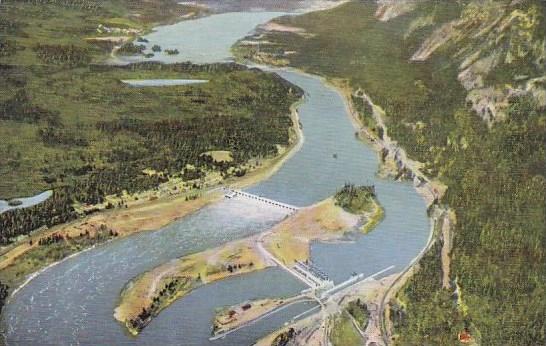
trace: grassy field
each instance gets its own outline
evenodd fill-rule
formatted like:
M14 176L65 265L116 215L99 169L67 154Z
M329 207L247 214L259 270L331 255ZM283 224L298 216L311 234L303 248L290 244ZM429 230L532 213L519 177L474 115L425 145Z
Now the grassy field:
M500 90L526 79L545 75L544 65L524 47L543 46L546 23L546 7L542 1L527 0L505 7L502 1L482 2L422 2L411 12L385 22L375 19L376 4L372 2L354 1L331 10L275 20L280 24L300 28L299 33L277 32L260 32L246 39L260 41L259 51L243 41L235 49L239 57L260 60L272 60L335 79L343 79L355 90L362 88L385 112L389 135L401 144L411 157L425 163L424 173L445 183L449 189L439 204L450 206L457 215L451 266L451 280L456 283L462 297L457 303L453 299L454 286L445 290L438 279L442 274L439 251L433 251L421 261L422 268L404 289L404 306L397 311L396 336L399 345L439 345L456 343L458 333L467 328L475 338L488 345L536 345L544 343L545 279L543 267L544 255L546 201L545 156L546 112L535 97L513 95L507 102L506 119L488 126L466 103L467 93L456 78L466 53L481 49L484 57L494 52L505 52L506 59L484 77L485 86ZM415 63L410 59L428 37L445 23L458 19L463 20L467 31L441 47L425 61ZM490 4L497 11L491 16L504 20L513 16L535 18L522 26L515 20L500 28L498 34L486 39L477 34L475 14L484 18ZM529 46L522 45L519 37L524 37ZM366 109L357 105L355 109L365 113ZM500 15L507 8L507 16Z
M92 232L82 232L71 237L58 233L54 233L49 236L41 237L39 243L33 244L34 246L22 256L17 257L6 267L0 271L0 281L6 284L10 287L16 287L22 283L27 275L31 274L42 268L92 246L97 245L118 237L118 233L106 227L93 229Z
M129 118L151 121L197 119L210 122L219 117L250 118L263 114L263 119L279 111L285 114L279 125L287 126L288 107L295 99L284 99L281 83L272 76L257 72L226 68L155 68L141 67L132 69L98 68L93 65L109 58L112 45L92 44L88 38L122 38L133 39L147 32L154 25L180 19L179 15L192 13L198 9L169 0L161 0L153 4L146 1L110 1L43 0L38 2L24 1L9 1L2 5L3 14L0 27L0 47L11 46L15 49L2 49L0 56L0 107L5 111L0 117L1 154L4 159L0 171L3 178L0 184L0 198L25 196L59 185L50 181L55 177L73 178L89 166L104 167L109 165L108 158L116 148L138 152L145 150L142 139L126 132L110 136L97 128L97 123ZM141 78L181 78L210 79L210 83L200 86L149 88L136 89L123 85L119 80ZM208 150L230 150L209 145Z
M115 311L114 317L126 326L131 333L136 335L156 316L176 300L181 298L197 287L202 285L224 279L231 276L240 275L265 268L266 264L255 246L256 239L251 238L229 243L221 247L186 256L159 266L135 278L128 284L121 295L121 300Z
M185 193L156 200L142 195L140 199L127 203L127 208L117 208L93 214L71 222L40 231L34 232L22 241L14 244L7 248L0 258L0 281L9 286L12 291L25 281L27 276L54 262L59 261L72 254L94 245L98 245L112 239L122 238L137 232L160 229L164 226L199 209L208 204L222 198L221 193L211 193L196 199L188 200L184 197L194 192ZM48 241L55 238L55 242Z
M269 252L278 259L290 266L295 260L308 261L311 241L330 240L337 239L357 225L361 215L350 214L334 203L334 198L330 198L314 206L299 211L271 229L262 240L258 240L257 236L230 242L216 248L182 257L176 260L158 266L140 275L127 284L115 313L115 318L126 326L130 332L136 335L158 314L176 300L183 297L196 287L230 277L264 269L268 264L257 246L258 242L262 241ZM353 306L352 311L358 320L363 323L364 314L360 306ZM177 283L172 285L167 292L159 292L178 279ZM380 209L379 205L373 198L371 203Z
M354 326L347 312L344 312L334 318L334 324L330 336L330 340L333 346L353 346L362 345L362 339L358 332Z
M353 231L363 217L366 221L362 229L371 230L375 219L367 218L368 214L364 213L353 214L346 211L337 205L334 198L329 198L299 212L290 218L285 220L274 227L271 232L264 239L265 246L274 256L287 265L291 265L296 261L304 261L309 260L310 254L310 245L312 241L331 241L343 237L346 232ZM374 199L370 202L373 210L383 210L378 202Z
M269 75L248 71L204 72L203 73L179 72L173 69L155 70L117 70L113 68L97 72L84 68L73 70L36 68L38 76L30 76L24 91L33 104L58 112L63 134L74 141L82 142L86 145L72 145L68 143L45 143L38 131L52 127L46 121L35 123L13 120L1 121L0 134L4 139L0 148L9 164L0 168L0 173L4 178L0 184L0 196L7 198L27 195L56 186L44 180L44 175L59 177L62 173L71 179L69 171L77 171L89 165L105 167L112 163L105 160L117 148L132 148L135 152L148 151L142 136L136 137L128 133L121 133L111 138L97 127L97 123L119 120L126 118L157 122L165 120L199 119L203 122L229 118L253 118L261 114L273 113L273 102L283 106L284 120L279 119L284 126L289 126L288 109L290 103L280 99L275 92L281 92L276 86L276 80ZM142 79L147 78L179 78L210 79L209 83L197 86L183 86L148 88L135 88L120 83L121 79ZM4 84L5 92L0 93L3 97L10 92ZM210 147L209 149L231 149ZM244 99L254 101L248 103Z

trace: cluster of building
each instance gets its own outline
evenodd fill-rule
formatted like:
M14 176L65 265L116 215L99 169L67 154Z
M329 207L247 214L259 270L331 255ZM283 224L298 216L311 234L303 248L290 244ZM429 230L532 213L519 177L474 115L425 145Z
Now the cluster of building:
M334 285L333 281L329 278L327 274L323 272L320 268L316 267L311 261L302 262L297 260L295 264L292 268L311 282L317 287L315 288L327 289L333 287Z

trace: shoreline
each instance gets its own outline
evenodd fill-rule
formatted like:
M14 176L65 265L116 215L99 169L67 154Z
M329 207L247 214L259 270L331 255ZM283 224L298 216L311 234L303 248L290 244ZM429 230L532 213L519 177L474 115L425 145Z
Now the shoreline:
M433 181L423 174L416 165L422 165L422 163L408 158L404 149L388 136L386 127L381 119L378 125L382 126L389 143L373 134L369 128L364 125L358 112L353 106L351 98L354 89L345 84L345 80L333 78L319 74L310 73L304 69L291 66L272 66L254 63L254 66L272 71L277 70L285 70L320 79L325 85L338 93L343 100L347 115L357 134L359 139L372 148L379 157L382 150L386 150L390 153L394 151L403 154L396 157L413 175L421 180L421 186L416 185L415 181L411 184L415 190L425 201L427 208L432 208L432 212L427 215L430 224L427 242L423 248L401 272L397 273L384 292L379 305L379 324L384 342L388 341L387 323L385 319L385 306L393 295L411 276L418 266L420 260L440 236L436 234L436 228L445 218L449 218L450 208L442 208L435 204L435 200L441 198L448 187L438 181L434 181L440 186L433 186ZM376 116L382 116L375 113L379 110L384 115L383 110L372 102L368 95L364 94L363 100L369 102L373 109L373 118L377 121ZM380 160L378 166L378 174L385 168L385 163ZM382 179L389 179L390 171Z
M238 10L224 10L220 11L214 6L187 1L188 2L178 2L178 5L185 6L194 11L181 16L154 23L147 24L138 35L134 35L123 39L120 46L114 46L103 62L119 64L135 63L131 62L123 61L123 56L118 55L117 52L123 44L134 41L138 36L142 37L154 32L159 27L172 25L187 21L196 20L217 15L229 13L238 12ZM329 10L337 7L352 0L339 0L334 2L328 1L314 1L317 2L308 7L289 10L281 9L285 14L280 16L293 15L300 15L308 13ZM89 39L101 39L101 37L90 37ZM153 57L152 59L145 59L142 61L154 61ZM262 11L265 12L273 11L273 9Z
M303 100L301 100L291 105L291 118L293 122L292 126L295 126L294 131L296 137L296 141L287 147L285 152L271 159L271 162L265 163L255 170L240 178L234 180L232 186L240 188L251 186L269 178L273 175L281 168L283 164L297 153L303 145L304 141L303 131L300 126L297 109ZM346 110L353 125L359 132L365 128L361 123L357 113L351 106L350 94L346 95L340 87L336 85L334 81L322 76L301 71L297 70L295 71L314 77L318 77L325 85L337 91L344 100ZM92 249L98 245L95 245L70 255L61 260L51 264L30 275L27 280L10 295L10 299L36 277L50 268L62 262ZM412 268L416 264L432 243L433 238L434 222L432 222L428 241L426 246L408 266L406 270L393 282L395 282ZM370 144L379 155L381 149L387 149L373 139ZM429 203L425 194L414 186L419 194ZM169 224L188 215L187 214L170 221ZM228 179L223 185L226 186L232 179ZM194 212L209 204L207 203L194 211ZM369 139L373 138L369 132ZM386 296L394 284L387 291ZM205 193L210 192L210 189L204 192ZM141 231L137 231L129 234L137 233ZM356 127L360 124L360 128ZM428 185L428 180L425 185ZM214 204L214 201L209 202Z
M135 231L128 232L116 238L112 238L100 243L96 243L91 246L72 253L61 259L50 263L25 276L24 281L11 291L5 305L7 305L16 294L26 286L34 279L48 270L66 261L98 247L103 246L117 239L123 239L142 232L153 232L161 230L159 229L154 229L148 230L143 228ZM89 217L98 216L102 216L113 211L103 211L96 214L64 224L59 225L41 232L46 234L42 234L36 238L46 237L49 235L56 233L61 233L61 231L56 228L71 227L74 229L79 225L86 223ZM205 207L216 200L212 195L210 200L205 201L205 203L197 208L189 211L178 217L171 219L161 226L161 228L168 226L168 225L194 213ZM23 256L30 250L34 249L36 246L21 250L24 251L11 259L14 261ZM11 263L5 264L0 262L1 267L0 271L10 267ZM152 205L164 202L169 198L165 198L162 200L153 201ZM12 251L17 249L17 247L27 245L28 238L26 241L16 247ZM140 205L137 205L132 208L136 208ZM10 253L8 251L4 256ZM211 193L214 191L209 191L207 192ZM202 200L204 197L200 197ZM177 206L180 204L174 204Z
M195 192L206 195L212 194L224 185L239 188L246 188L257 184L275 174L284 164L288 160L300 150L304 142L303 132L300 126L298 107L304 102L303 98L290 106L290 116L293 125L288 130L293 132L293 140L283 153L275 157L264 160L261 166L239 178L229 178L219 185ZM94 217L106 217L110 214L122 211L130 213L142 205L155 206L175 199L174 206L179 206L192 201L180 201L176 199L183 199L184 194L162 196L155 200L150 200L133 204L127 209L116 208L112 210L102 210L94 214L63 224L58 225L34 235L30 234L28 238L18 242L0 257L8 257L0 260L0 271L9 267L14 261L23 256L38 245L28 246L29 239L41 238L64 230L71 227L75 228L79 225L86 224L88 220ZM7 302L36 277L49 269L62 262L94 248L108 243L114 239L94 245L71 254L64 258L49 264L25 276L23 283L18 285L10 294ZM206 196L201 196L195 201L204 203L190 211L167 220L158 229L139 229L124 233L117 239L121 239L133 234L150 231L154 232L186 217L219 200L218 196L210 196L205 200ZM10 252L17 252L13 258L9 258Z
M11 293L7 300L5 304L9 304L10 300L22 289L35 278L47 270L60 264L65 261L84 253L93 249L100 245L106 244L113 240L112 238L104 243L100 244L96 244L88 248L82 250L78 252L72 254L58 261L51 263L45 267L29 275L25 281Z
M293 141L286 149L283 153L271 159L265 160L266 164L261 166L255 170L248 173L244 176L236 179L229 185L231 179L227 180L225 185L240 189L251 187L269 178L273 175L290 159L302 148L305 140L304 134L300 122L298 108L305 102L305 98L303 97L290 106L290 117L292 121L292 125L289 129L289 131L293 131Z
M408 158L403 148L402 148L388 136L387 129L382 120L380 124L383 128L386 136L390 145L386 141L376 137L364 124L360 118L358 113L352 105L351 100L352 93L351 88L343 85L336 80L328 81L330 85L338 91L344 100L348 115L360 138L364 135L364 139L368 140L378 155L384 150L390 151L395 150L403 152L399 159L403 164L413 175L417 177L417 172L422 182L422 186L418 186L414 183L412 184L417 193L421 196L426 203L428 209L432 207L432 212L427 214L430 224L428 238L426 244L423 248L401 272L397 273L384 292L379 305L379 324L383 341L388 344L389 336L385 314L385 306L388 302L398 291L413 274L418 268L419 262L437 240L439 236L436 231L437 227L446 217L449 218L450 209L440 207L435 203L436 199L440 199L447 188L448 187L438 182L442 188L439 193L432 184L432 181L419 171L414 165L423 163ZM366 94L364 94L367 100L372 107L374 120L382 115L376 113L378 107L384 115L383 110L372 102ZM379 162L380 168L385 163Z
M230 334L255 323L293 305L308 302L315 302L315 300L308 297L307 298L297 295L286 298L269 298L253 300L249 300L235 305L222 307L215 315L213 323L213 327L212 336L208 339L211 341L221 339ZM233 317L225 317L230 315L230 310L236 312ZM251 304L251 308L243 309L242 307L247 304ZM235 318L236 314L239 318Z
M335 204L331 197L300 210L267 230L242 239L234 240L214 248L180 257L155 267L131 279L122 290L114 314L114 319L125 327L131 335L136 336L164 309L177 300L183 298L195 289L207 284L277 266L284 267L293 263L292 257L303 261L309 258L311 243L315 241L324 241L340 239L347 232L359 228L359 219L367 214L351 214ZM178 286L166 296L158 294L159 289L166 286L178 278L185 278L185 285ZM290 248L290 259L282 252L277 252L278 248L271 245L276 241L283 243L283 248ZM317 220L317 215L331 215L335 220ZM239 264L239 270L225 270L228 263L230 267ZM146 311L145 319L140 317L140 311ZM299 236L293 230L298 229L304 236ZM291 248L288 244L297 243L296 248ZM161 301L155 301L154 297L161 297ZM366 223L374 223L370 218ZM381 206L375 201L376 208Z
M256 247L256 235L232 241L200 252L180 257L164 263L138 275L127 282L120 292L113 315L114 320L122 325L129 335L136 336L158 315L175 301L184 297L200 287L215 282L265 269L271 267ZM162 286L166 287L175 280L184 280L183 285L175 285L174 290L170 290L162 294L158 294ZM229 262L232 256L236 260L231 264L234 268L231 272L225 268L225 262ZM140 317L142 311L148 311L149 316L145 318ZM160 292L166 291L165 288Z

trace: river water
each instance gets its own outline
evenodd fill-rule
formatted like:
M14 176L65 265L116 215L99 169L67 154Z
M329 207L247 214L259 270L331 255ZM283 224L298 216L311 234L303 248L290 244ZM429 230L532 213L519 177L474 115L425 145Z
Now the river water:
M151 87L174 86L185 85L200 84L207 83L207 80L177 79L134 79L130 80L122 80L122 82L128 85L135 87Z
M43 202L53 195L52 191L45 191L34 196L28 197L14 198L22 203L14 206L9 206L9 201L4 200L0 200L0 213L2 213L9 210L23 208L27 208L39 204Z
M292 317L310 308L308 304L296 305L213 343L208 340L215 308L257 298L286 296L295 294L304 288L301 283L277 268L232 278L202 287L174 303L150 323L137 338L128 336L123 327L113 319L113 312L125 284L137 275L169 260L266 230L286 216L285 211L265 205L255 205L248 201L234 199L219 202L155 232L147 232L111 242L63 262L39 275L13 297L4 309L2 327L9 345L46 345L245 345L276 329ZM303 147L270 178L246 190L265 197L300 206L310 205L330 196L346 182L375 185L379 200L387 212L384 221L370 234L355 237L354 242L337 244L312 244L312 260L337 282L347 279L352 272L371 274L393 265L394 269L384 275L403 269L426 244L430 228L425 203L410 184L377 179L375 175L378 165L377 153L356 139L341 95L326 85L319 78L288 70L278 70L279 75L306 90L306 102L298 108L305 138ZM240 12L224 14L162 27L148 37L149 43L180 50L177 61L209 62L229 59L228 47L259 23L274 17L279 13ZM208 41L191 39L196 27L208 33ZM235 31L238 36L222 34ZM166 62L175 57L165 55Z

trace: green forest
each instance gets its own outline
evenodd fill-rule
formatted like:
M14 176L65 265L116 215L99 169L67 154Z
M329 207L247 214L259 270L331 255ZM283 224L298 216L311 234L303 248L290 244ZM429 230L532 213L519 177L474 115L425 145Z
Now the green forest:
M245 175L248 160L276 157L279 147L289 145L291 125L290 106L301 98L302 91L276 75L234 64L197 65L186 63L166 65L150 62L119 66L108 64L115 44L109 39L126 38L140 42L153 26L173 22L189 12L200 14L203 9L180 4L173 0L148 1L144 0L37 0L9 1L0 2L0 143L0 200L29 196L47 190L54 190L51 198L33 207L11 210L0 214L0 245L5 248L32 232L64 223L97 211L94 205L105 202L105 196L151 190L173 178L192 182L214 171L224 178ZM5 284L28 268L39 268L81 250L117 237L117 232L105 228L94 235L86 234L71 238L56 234L41 239L39 244L3 271L0 283L0 310L11 289ZM123 79L201 79L209 82L198 85L140 88L124 84ZM210 153L215 151L229 152L232 158L229 162L216 161ZM138 44L126 43L120 54L138 53ZM109 203L106 208L118 207ZM196 194L185 197L194 199Z
M336 205L340 206L347 211L356 214L362 213L370 210L373 206L373 202L376 197L374 186L356 186L353 184L347 183L338 191L337 191L334 197Z
M0 214L0 243L4 245L38 228L66 222L80 215L74 210L74 204L91 205L104 202L104 196L150 190L173 177L188 181L198 179L213 170L225 177L244 174L244 170L229 169L242 166L252 158L265 158L277 155L278 146L289 145L290 106L301 97L301 91L276 75L234 64L195 65L188 63L166 65L150 62L119 66L103 64L110 52L84 38L95 34L98 24L136 27L144 32L149 25L168 18L152 15L153 7L134 6L136 2L68 1L30 1L11 3L6 7L9 16L2 16L2 55L0 61L0 154L3 159L0 165L0 198L7 199L31 195L52 188L54 195L44 203L30 208L14 210ZM201 85L140 88L129 86L123 80L148 78L204 79L210 82ZM232 162L216 162L207 152L216 150L230 151L233 158ZM126 18L116 16L136 10L150 14L150 20L143 22L142 16ZM143 170L152 170L161 174L144 174ZM78 18L86 17L83 27ZM161 1L174 7L175 2Z
M388 132L412 157L424 163L423 173L448 185L447 193L437 203L455 211L454 240L451 254L451 288L442 288L441 242L439 238L419 263L419 269L397 294L389 309L394 328L393 343L397 345L457 345L460 332L467 332L482 345L544 345L546 341L546 269L546 110L530 92L512 93L506 103L506 116L488 124L472 107L468 92L458 80L461 65L469 53L483 47L486 53L509 51L510 55L482 78L485 85L495 88L521 83L545 75L544 57L535 59L531 51L546 39L546 5L541 0L421 1L410 12L388 21L378 21L375 15L377 5L371 1L352 1L331 10L280 18L278 23L305 29L305 35L297 32L259 32L261 54L289 62L291 66L330 78L346 80L353 90L362 89L385 111ZM0 155L0 199L10 199L52 189L54 195L39 206L0 213L0 245L5 246L43 226L51 227L82 216L75 206L103 203L105 196L152 189L174 177L189 181L203 177L208 172L219 172L223 177L246 174L240 168L252 158L272 157L289 142L289 107L302 97L302 91L273 74L231 63L211 65L140 63L123 66L106 65L114 44L104 39L113 32L136 39L155 25L170 22L191 10L173 0L7 0L0 2ZM37 261L60 258L81 248L117 237L113 231L105 230L93 239L84 233L74 239L46 238L29 256ZM487 5L519 14L517 18L532 18L528 23L512 20L493 41L477 41L476 27L487 18ZM463 22L464 33L444 45L423 61L410 61L412 56L435 30L454 19ZM149 78L203 79L210 82L196 85L146 88L131 87L122 80ZM353 97L354 107L376 135L382 137L370 116L370 108ZM353 208L357 190L349 185L338 194L339 202ZM233 162L216 162L208 151L230 151ZM289 343L295 332L292 328L273 341L280 346ZM141 52L138 42L122 45L121 55ZM241 58L256 58L255 51L239 45L235 50ZM10 289L0 281L0 310ZM144 174L149 169L162 174Z
M470 7L484 5L473 1L422 2L411 12L385 22L375 18L376 4L369 2L351 2L331 10L278 19L279 23L304 29L307 35L283 32L260 32L248 39L260 39L260 54L289 60L289 65L327 77L347 80L353 90L362 89L385 111L389 135L399 142L411 157L425 163L424 173L447 184L447 193L438 203L454 210L457 218L454 233L451 271L452 289L443 289L441 284L440 239L421 261L416 275L404 286L392 311L395 328L395 345L458 345L458 333L466 330L483 345L544 345L545 338L546 284L545 258L546 230L546 180L545 176L546 110L528 93L515 94L508 101L505 118L488 125L470 106L466 99L467 93L457 79L459 65L469 50L486 47L509 49L523 38L530 37L541 45L546 34L546 7L543 2L529 0L510 5L517 14L533 13L533 26L517 29L510 27L494 42L474 42L470 34L439 49L427 61L411 62L410 58L433 31L448 21L458 19L469 21ZM490 85L501 86L545 74L543 61L527 55L497 65L484 81ZM242 58L258 58L251 46L241 45L235 49ZM357 103L356 109L367 114L369 109ZM473 34L474 23L464 28ZM507 1L487 2L507 5ZM433 24L422 24L425 17Z

